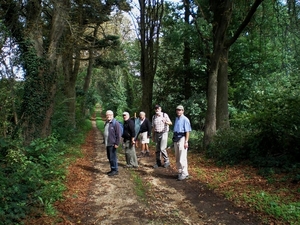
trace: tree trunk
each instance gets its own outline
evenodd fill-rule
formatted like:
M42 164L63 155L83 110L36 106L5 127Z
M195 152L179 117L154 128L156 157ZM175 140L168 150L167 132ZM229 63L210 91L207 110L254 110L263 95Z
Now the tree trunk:
M87 113L86 106L86 101L88 90L89 88L92 75L93 68L95 60L94 55L95 42L97 37L99 26L100 25L96 25L94 29L93 35L94 39L89 48L89 55L87 72L85 77L84 80L83 90L84 94L84 99L82 107L82 115L86 116L86 111Z
M145 76L145 79L142 79L142 104L144 112L145 112L147 116L148 114L148 118L151 118L151 116L153 113L152 102L153 90L153 86L154 76L150 75L154 73L152 73L150 72L149 74Z
M207 100L207 108L205 120L204 134L203 145L205 149L208 145L209 145L212 140L212 139L216 132L216 109L217 89L217 74L219 61L218 58L219 56L216 54L212 60L211 64L212 64L210 69L208 81Z
M66 100L67 109L68 115L67 113L68 118L67 120L69 124L67 124L73 128L76 128L76 95L75 88L77 76L79 70L80 60L80 52L79 50L75 50L75 60L73 60L74 46L71 41L69 45L65 50L65 53L63 57L63 61L64 79L65 80L64 85L64 92Z
M216 128L217 130L221 129L225 129L230 127L229 121L228 104L228 50L227 48L223 48L221 58L219 62L219 66L217 82L217 99L216 120Z
M141 60L141 70L142 96L142 106L147 116L153 115L152 108L153 84L157 66L158 53L159 47L159 36L161 24L163 13L163 6L164 0L146 1L139 0L140 8L140 21L139 25L140 31Z
M43 32L42 30L43 24L41 16L42 14L42 4L38 1L30 1L26 6L28 10L26 25L26 29L24 31L20 30L22 38L24 39L26 44L23 44L22 39L20 45L24 59L24 63L26 71L26 76L24 92L24 97L22 106L23 116L23 130L26 144L32 140L39 137L45 137L51 134L51 118L53 114L54 104L54 97L56 92L57 78L57 52L59 41L64 29L63 17L68 14L64 10L64 6L67 1L55 1L51 2L53 7L51 25L48 39L50 44L46 47L43 38ZM45 48L48 51L45 53Z
M87 108L87 103L86 105L87 99L87 95L90 84L94 63L94 56L93 51L94 53L93 47L90 47L89 49L89 53L88 66L86 75L84 79L83 91L84 93L84 98L82 102L81 108L82 116L87 116L88 111Z
M188 100L191 96L192 95L191 78L192 75L190 69L190 59L191 61L190 53L191 51L189 41L184 41L184 48L183 59L184 73L185 71L184 78L184 86L183 93L182 93L185 98L185 100ZM189 7L190 9L190 4L189 0L184 0L184 4L185 12L184 10L185 15L184 19L186 24L189 25L190 13Z
M232 10L232 1L228 0L211 0L210 3L211 10L214 16L213 21L213 52L211 57L211 61L209 71L208 85L207 96L207 109L205 121L204 135L203 144L205 150L211 142L216 132L216 113L218 89L218 74L220 62L222 55L226 36L226 32L230 21Z
M45 73L45 79L49 79L51 76L53 79L48 88L47 87L49 102L49 107L46 108L46 113L42 127L42 137L45 137L51 134L51 118L53 114L54 110L54 104L55 104L54 100L56 92L57 84L57 73L58 73L57 69L58 61L57 57L58 49L59 42L61 38L65 28L64 23L65 18L67 14L66 7L70 2L67 0L60 1L53 1L53 5L54 11L53 9L52 24L50 34L50 41L48 50L47 54L47 58L49 63L49 74Z

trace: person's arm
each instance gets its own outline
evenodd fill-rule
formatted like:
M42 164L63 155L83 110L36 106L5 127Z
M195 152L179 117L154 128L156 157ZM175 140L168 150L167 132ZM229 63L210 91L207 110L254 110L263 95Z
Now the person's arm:
M186 132L185 135L185 139L184 148L187 149L188 148L189 134L191 132Z
M118 148L120 141L120 135L121 137L120 131L121 133L120 124L116 121L114 122L116 123L115 126L116 142L114 147L117 148Z
M186 132L185 135L185 141L187 144L189 140L189 136L190 132Z
M188 146L188 144L191 128L190 122L186 117L184 125L184 130L186 131L185 136L185 142L184 146L187 150Z
M135 129L135 124L133 121L128 124L129 126L131 138L132 143L135 143L135 132L136 134Z
M172 122L167 114L165 112L166 118L166 122L164 122L168 125L172 125Z
M154 115L152 118L151 128L152 130L152 139L154 143L155 140L155 128L154 119Z

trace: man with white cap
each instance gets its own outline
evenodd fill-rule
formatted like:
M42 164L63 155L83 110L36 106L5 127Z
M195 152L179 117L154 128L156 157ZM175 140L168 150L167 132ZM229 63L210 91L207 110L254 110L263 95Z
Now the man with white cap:
M119 145L120 141L121 133L121 129L119 123L118 124L114 118L114 114L113 111L107 109L106 114L106 119L104 131L104 142L106 147L107 153L107 157L109 161L111 170L107 173L109 177L110 176L114 176L118 174L118 166L117 149Z
M189 175L188 170L187 154L188 148L189 134L191 131L191 125L189 120L184 114L184 108L181 104L176 107L176 112L177 116L175 120L174 128L173 141L174 145L176 162L176 166L178 170L178 180L181 181L188 178Z

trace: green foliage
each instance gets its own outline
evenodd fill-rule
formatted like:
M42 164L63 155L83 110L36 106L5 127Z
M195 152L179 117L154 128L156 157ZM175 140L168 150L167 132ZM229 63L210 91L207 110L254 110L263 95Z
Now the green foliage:
M93 88L90 88L87 93L85 97L85 107L91 112L93 112L93 110L95 106L99 101L100 103L100 97L97 92L98 91Z
M21 109L21 113L23 116L23 129L25 136L25 142L41 137L41 132L45 125L45 119L47 115L47 111L51 105L53 101L52 91L55 81L56 83L57 74L49 69L51 64L46 58L38 56L32 40L29 39L19 44L22 47L23 53L21 54L23 63L24 63L23 67L25 72L25 79L23 100Z
M16 120L18 120L18 113L20 108L20 104L21 98L23 94L23 82L19 82L14 80L15 79L1 79L0 82L0 100L1 104L0 109L0 136L7 137L11 137L13 134L16 127L15 119Z
M163 111L169 113L170 117L175 117L175 109L176 105L181 104L185 106L185 114L189 117L193 129L203 129L206 105L206 94L205 96L207 74L206 70L207 64L207 48L206 43L199 38L199 34L194 23L186 23L182 14L182 8L178 8L173 5L167 4L163 21L162 32L164 35L162 39L158 57L158 65L156 75L154 80L153 95L153 103L160 103L163 107ZM199 24L203 37L207 37L211 30L210 26L204 19L194 18ZM190 49L187 57L185 54L185 47ZM184 43L189 43L186 47ZM188 66L184 63L188 61Z
M216 160L220 164L237 164L245 160L249 159L249 154L248 150L245 145L246 145L249 135L252 135L252 131L245 129L241 129L235 128L237 129L229 129L221 131L218 131L215 137L213 142L207 149L205 153L208 158L212 158Z
M259 167L274 168L279 168L283 171L292 171L299 167L300 157L300 119L299 110L300 100L297 80L294 79L293 85L289 80L284 77L280 79L277 77L276 83L271 86L266 79L260 84L267 91L258 91L249 96L248 107L247 113L241 112L234 115L231 121L232 129L219 131L213 143L207 151L207 155L216 159L220 162L234 164L248 159L252 164Z
M204 133L201 131L193 130L190 132L189 141L189 150L194 151L201 152L203 148L202 147L202 141L201 141L203 138Z
M65 153L64 148L53 135L45 139L38 139L31 143L28 147L24 148L20 143L16 143L9 146L8 153L1 164L4 169L0 172L1 189L0 194L1 200L0 207L3 211L0 213L1 221L5 221L5 224L15 224L35 209L43 207L38 199L41 198L52 204L55 201L62 197L62 192L64 189L62 182L65 178L64 160L61 156Z
M126 81L120 69L117 69L113 71L111 70L97 70L98 76L99 76L99 80L97 84L98 92L101 97L102 106L103 110L104 111L109 110L108 109L113 111L115 115L121 115L124 110L127 106L126 104L127 100L126 91L124 83L126 83Z
M78 149L79 143L83 143L86 132L91 129L91 122L86 120L80 132L73 133L73 141L67 145L56 136L52 135L43 139L34 139L28 146L24 147L21 141L1 142L1 147L5 147L7 153L4 158L0 158L0 165L2 169L0 171L0 221L6 224L17 224L29 214L38 216L40 214L46 213L49 215L55 215L54 202L62 198L62 194L65 189L64 183L66 176L66 171L68 163L75 157L80 156Z
M270 215L271 215L278 219L281 219L289 224L298 224L298 223L300 219L300 203L298 202L292 202L288 201L288 203L283 202L281 198L275 194L271 194L264 192L260 192L258 193L253 191L249 195L245 195L243 196L246 201L252 205L259 211L263 211Z
M75 128L69 124L67 113L68 113L67 104L66 106L65 102L63 102L59 104L56 104L55 111L52 118L52 123L51 125L54 132L59 136L61 140L67 143L72 143L75 130Z
M103 132L104 132L104 122L101 118L97 117L96 120L96 124L97 128Z

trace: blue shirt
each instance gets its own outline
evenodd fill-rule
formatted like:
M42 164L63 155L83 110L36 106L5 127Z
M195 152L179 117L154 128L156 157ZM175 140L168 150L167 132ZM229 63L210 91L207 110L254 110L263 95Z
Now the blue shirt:
M174 127L174 132L181 133L189 132L193 129L191 129L191 125L189 119L184 115L179 116L181 117L176 117Z

